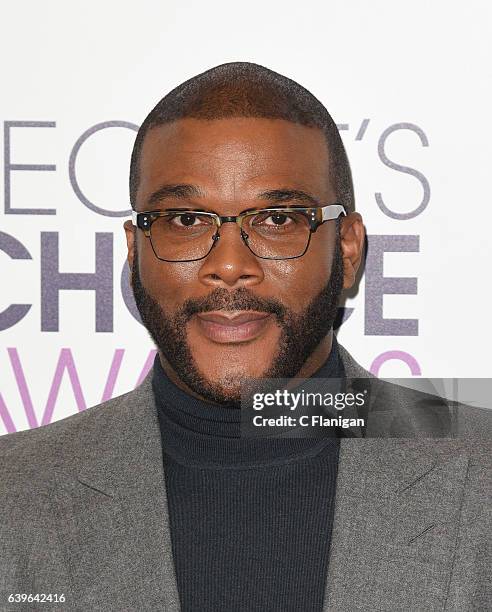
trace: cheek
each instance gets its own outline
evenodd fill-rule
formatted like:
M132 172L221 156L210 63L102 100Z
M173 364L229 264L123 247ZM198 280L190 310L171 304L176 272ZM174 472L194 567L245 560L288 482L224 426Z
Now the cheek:
M329 280L332 262L332 248L327 239L316 241L312 240L309 248L303 257L296 259L279 261L265 269L265 281L273 289L271 294L295 312L301 312L324 287Z
M149 241L139 244L139 261L141 281L148 292L167 312L174 312L187 298L192 297L192 290L198 274L199 262L179 263L164 262L155 257Z

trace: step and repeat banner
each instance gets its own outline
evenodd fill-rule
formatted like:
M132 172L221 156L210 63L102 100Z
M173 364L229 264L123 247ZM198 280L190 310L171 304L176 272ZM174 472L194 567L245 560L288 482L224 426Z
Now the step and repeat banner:
M215 65L236 60L257 62L299 81L323 102L337 123L351 161L358 211L363 215L368 235L368 257L358 285L345 296L338 339L364 367L383 377L490 377L492 291L490 281L492 206L490 195L491 19L486 1L413 3L411 12L405 4L386 1L252 2L234 14L223 2L184 2L143 2L130 8L114 1L99 3L10 3L2 7L1 68L2 93L0 107L3 135L3 199L0 210L0 434L46 425L134 388L150 368L156 350L138 319L129 286L123 221L129 217L128 176L130 155L137 128L157 101L177 84Z

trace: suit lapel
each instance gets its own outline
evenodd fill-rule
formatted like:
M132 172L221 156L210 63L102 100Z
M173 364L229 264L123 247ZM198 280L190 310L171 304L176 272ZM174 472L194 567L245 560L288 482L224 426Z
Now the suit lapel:
M57 485L54 501L60 533L60 540L64 543L73 589L73 610L109 610L163 609L167 612L179 612L179 603L172 551L159 426L152 393L150 375L142 385L126 399L100 410L96 419L87 420L91 427L81 427L67 454L72 460L71 465L66 462L56 471Z
M458 449L456 440L346 439L341 443L335 514L324 608L324 612L365 609L394 610L441 609L444 603L451 573L454 549L456 542L460 510L468 464L468 452Z

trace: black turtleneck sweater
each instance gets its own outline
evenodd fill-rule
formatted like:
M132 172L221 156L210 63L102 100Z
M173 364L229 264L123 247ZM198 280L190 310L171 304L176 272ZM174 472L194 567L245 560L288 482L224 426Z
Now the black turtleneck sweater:
M199 400L187 394L170 381L156 356L153 375L153 385L161 428L172 545L182 612L321 612L324 600L334 506L339 444L338 437L276 439L240 438L240 410ZM334 336L332 350L327 361L314 377L324 378L345 376Z

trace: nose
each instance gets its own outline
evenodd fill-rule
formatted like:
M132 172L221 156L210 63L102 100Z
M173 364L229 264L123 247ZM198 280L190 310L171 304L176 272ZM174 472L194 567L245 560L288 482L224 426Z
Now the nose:
M259 259L253 254L242 240L239 228L236 223L224 223L220 228L219 233L220 237L209 254L204 260L199 272L199 278L202 283L214 288L218 287L229 288L250 287L261 283L264 278L264 273Z

